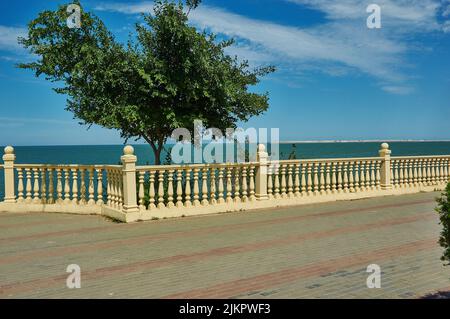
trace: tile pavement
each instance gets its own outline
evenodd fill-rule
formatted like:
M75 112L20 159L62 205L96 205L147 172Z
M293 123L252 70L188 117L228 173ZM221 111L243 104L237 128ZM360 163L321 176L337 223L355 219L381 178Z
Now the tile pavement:
M419 193L419 194L320 204L209 216L164 220L132 224L117 224L98 216L83 216L52 214L0 214L0 298L292 298L416 298L450 290L450 267L444 267L440 260L441 250L437 243L440 230L434 200L438 193ZM81 268L81 289L70 290L66 286L66 266L77 263ZM379 264L382 271L382 289L368 289L366 267L370 264Z

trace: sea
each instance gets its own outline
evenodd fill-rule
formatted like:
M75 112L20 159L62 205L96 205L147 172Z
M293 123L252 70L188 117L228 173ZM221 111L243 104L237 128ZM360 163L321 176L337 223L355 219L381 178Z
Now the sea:
M124 145L71 145L69 146L19 146L15 147L16 163L25 164L106 164L115 165L119 164ZM291 157L298 159L321 158L335 158L368 157L378 156L378 152L380 148L380 142L292 142L288 143L279 143L279 149L280 159L287 159ZM450 155L450 141L431 141L409 142L390 142L389 145L393 156L441 155ZM154 163L154 155L149 145L138 144L140 145L133 145L138 159L138 165L150 165ZM3 200L4 184L3 170L0 170L0 200ZM167 145L165 149L169 150L174 145ZM162 156L163 163L167 154L165 152ZM272 147L268 144L268 151L271 152Z

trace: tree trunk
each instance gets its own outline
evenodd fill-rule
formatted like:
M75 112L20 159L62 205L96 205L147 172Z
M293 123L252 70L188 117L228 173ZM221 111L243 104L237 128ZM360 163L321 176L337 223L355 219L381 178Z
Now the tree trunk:
M161 150L160 148L156 148L152 151L154 151L155 161L155 165L161 165Z

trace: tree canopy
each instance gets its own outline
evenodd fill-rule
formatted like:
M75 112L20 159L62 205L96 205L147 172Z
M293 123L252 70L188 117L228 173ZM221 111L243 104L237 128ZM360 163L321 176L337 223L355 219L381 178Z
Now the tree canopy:
M155 1L153 14L143 14L143 23L136 24L134 36L125 44L119 43L98 17L81 9L81 28L68 28L66 6L60 6L56 11L44 11L28 24L28 35L18 41L32 53L38 57L37 61L19 64L21 68L34 70L36 77L42 76L56 84L55 91L68 97L66 109L72 112L81 124L89 125L96 124L107 128L119 130L123 138L145 139L154 151L156 164L160 164L161 150L175 128L185 128L193 132L193 120L201 120L207 126L223 130L236 127L238 121L245 121L266 111L268 107L268 93L261 94L249 92L250 86L256 85L262 77L274 71L274 66L269 66L252 69L247 61L226 54L225 49L234 44L233 40L219 40L217 35L199 30L189 24L189 12L200 4L200 0L188 0L178 3L167 1Z

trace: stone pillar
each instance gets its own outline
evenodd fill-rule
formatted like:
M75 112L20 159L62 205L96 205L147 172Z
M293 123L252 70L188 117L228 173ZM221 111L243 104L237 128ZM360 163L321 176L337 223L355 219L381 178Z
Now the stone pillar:
M256 183L255 187L256 195L255 193L256 199L260 201L269 199L267 191L267 182L268 160L268 154L265 150L265 146L259 143L257 153L257 161L259 164L256 175Z
M14 153L14 149L11 145L4 148L3 162L4 160L4 195L5 193L4 202L7 203L16 203L15 189L14 168L14 162L16 158Z
M392 189L391 178L391 150L389 150L389 144L385 143L381 144L381 150L379 151L379 155L382 159L381 169L380 173L381 177L380 181L381 189L386 190Z
M123 212L127 214L139 212L139 207L137 201L136 175L136 166L137 158L134 154L134 149L131 145L124 146L124 155L120 158L123 165L122 169L123 187Z

